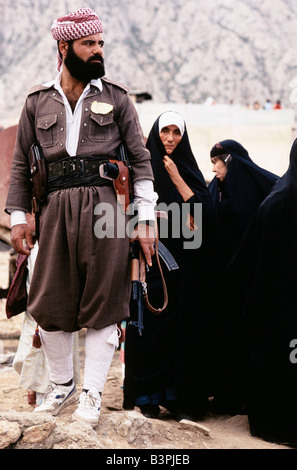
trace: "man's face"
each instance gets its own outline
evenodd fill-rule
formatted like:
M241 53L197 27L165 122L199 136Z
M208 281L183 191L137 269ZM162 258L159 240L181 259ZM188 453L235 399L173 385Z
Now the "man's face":
M105 72L103 54L103 48L104 42L102 38L102 33L91 35L68 43L68 48L64 63L72 76L78 80L87 83L91 80L104 76Z

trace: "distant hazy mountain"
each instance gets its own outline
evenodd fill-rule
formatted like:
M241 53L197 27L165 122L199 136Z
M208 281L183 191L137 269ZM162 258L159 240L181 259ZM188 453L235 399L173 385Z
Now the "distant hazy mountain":
M217 102L253 103L256 99L263 105L268 97L273 101L280 99L285 107L294 106L292 97L294 81L297 77L297 27L296 0L108 0L80 2L70 0L0 0L1 115L7 118L18 116L27 91L32 85L52 79L56 72L56 44L50 33L50 26L54 19L82 6L88 6L94 9L101 18L104 28L106 73L110 78L124 83L131 88L151 92L155 101L202 102L210 95Z

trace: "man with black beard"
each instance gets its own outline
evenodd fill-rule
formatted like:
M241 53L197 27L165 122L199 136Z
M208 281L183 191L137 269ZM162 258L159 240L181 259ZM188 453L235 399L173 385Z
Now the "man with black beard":
M73 40L68 42L68 49L67 54L64 61L64 64L70 72L71 76L80 81L86 84L93 79L102 78L105 74L104 59L99 53L95 53L85 61L78 56L74 51L73 46ZM101 41L99 46L103 48L104 43L105 42ZM58 49L59 47L59 41L58 43Z
M52 26L52 34L58 45L58 76L51 82L34 87L28 94L19 123L6 208L11 215L12 243L16 251L28 255L33 247L31 234L26 223L25 212L31 212L32 193L27 155L32 144L37 141L41 145L47 165L47 197L42 209L40 224L39 250L31 282L28 303L28 310L39 326L39 332L50 372L51 386L42 404L34 412L45 411L55 415L78 399L73 377L72 344L74 332L86 328L84 379L77 409L73 415L74 419L96 426L99 418L102 393L114 351L118 346L118 324L129 316L130 279L129 266L129 239L126 227L128 216L119 210L112 179L104 177L108 159L117 159L119 144L124 143L129 153L134 199L138 212L138 225L135 231L149 266L154 252L154 208L156 200L149 152L145 147L139 120L127 88L104 77L102 24L96 14L89 8L83 8L55 21ZM98 207L111 208L108 219L104 219ZM102 218L108 230L98 230ZM105 236L113 230L114 236Z

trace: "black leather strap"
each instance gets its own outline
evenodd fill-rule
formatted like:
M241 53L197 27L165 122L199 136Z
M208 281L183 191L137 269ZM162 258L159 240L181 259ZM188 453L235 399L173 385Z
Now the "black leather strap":
M84 175L92 175L99 174L99 167L104 163L108 162L108 159L82 158L84 157L69 157L62 160L57 161L53 162L47 164L48 174L49 178L61 176Z

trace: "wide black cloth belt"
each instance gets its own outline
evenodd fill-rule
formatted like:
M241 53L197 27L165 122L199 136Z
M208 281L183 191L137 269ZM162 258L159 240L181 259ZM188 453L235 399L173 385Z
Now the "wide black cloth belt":
M73 187L84 186L101 186L112 185L112 181L118 177L119 171L117 165L109 162L107 158L97 158L78 156L76 157L68 157L64 159L47 164L47 173L48 177L47 186L47 192L50 193L57 190Z

